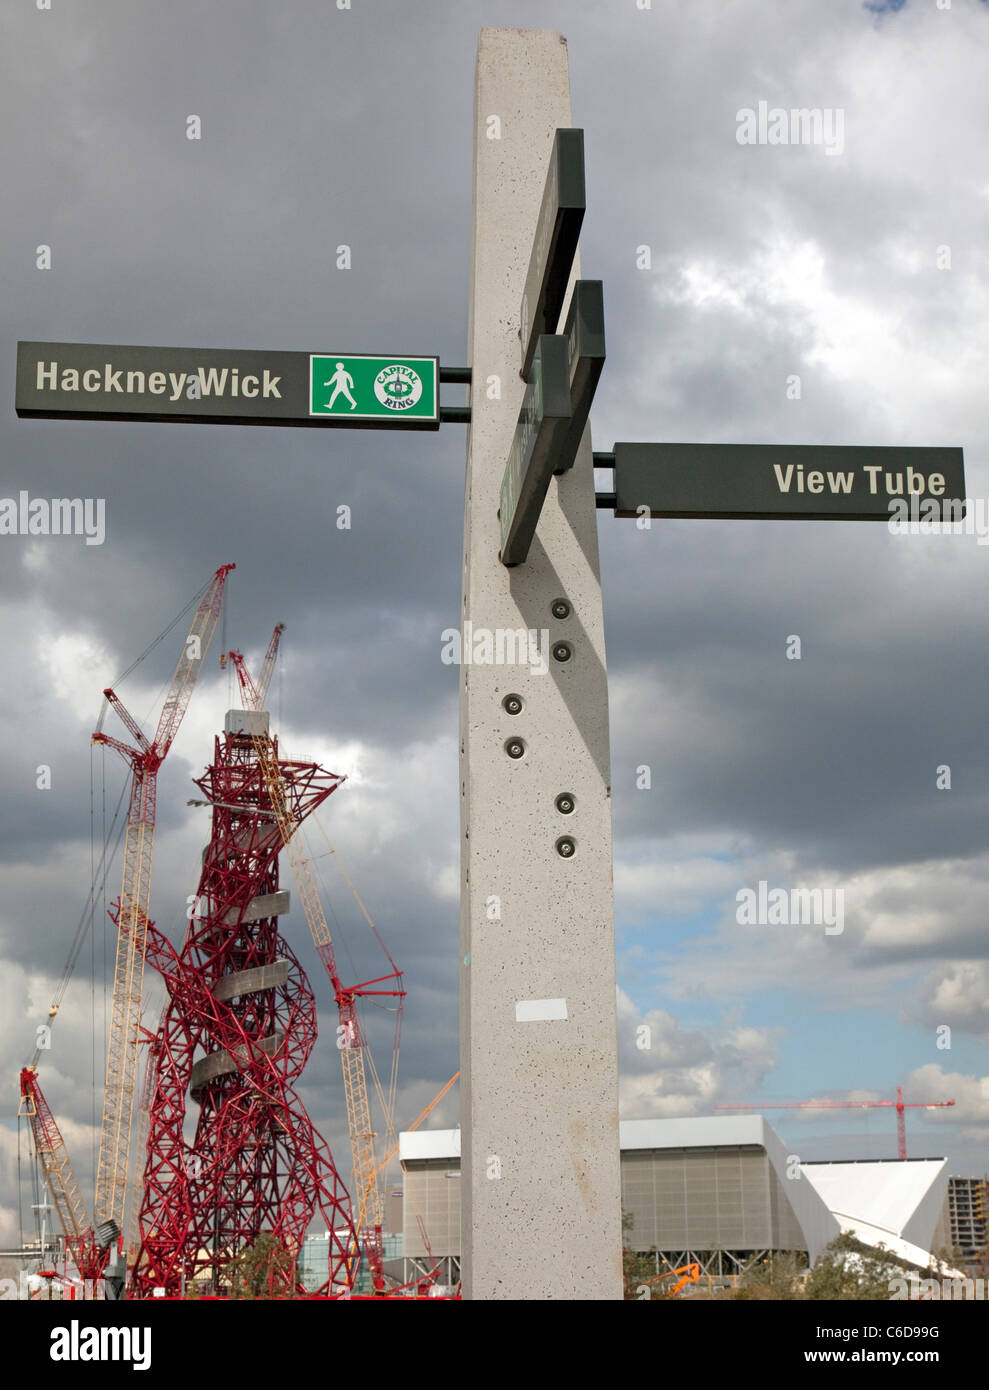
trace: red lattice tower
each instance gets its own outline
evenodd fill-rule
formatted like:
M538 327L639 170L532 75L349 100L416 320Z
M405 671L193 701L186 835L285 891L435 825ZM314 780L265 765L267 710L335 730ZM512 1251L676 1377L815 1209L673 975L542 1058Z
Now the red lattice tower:
M278 930L278 917L288 908L288 894L278 890L278 856L283 840L251 736L268 727L265 713L232 711L205 776L196 783L212 806L212 827L189 929L180 952L155 928L149 930L148 957L164 978L169 997L151 1052L155 1071L140 1223L141 1247L131 1282L135 1294L147 1296L157 1286L176 1296L184 1283L211 1270L213 1288L222 1289L224 1268L263 1231L272 1233L294 1264L310 1224L321 1215L329 1233L327 1278L319 1292L347 1295L356 1273L357 1246L347 1191L337 1174L329 1148L316 1131L293 1089L318 1036L315 998L303 970ZM280 760L286 809L297 826L345 780L313 763ZM194 1141L189 1145L183 1135L190 1098L199 1107Z

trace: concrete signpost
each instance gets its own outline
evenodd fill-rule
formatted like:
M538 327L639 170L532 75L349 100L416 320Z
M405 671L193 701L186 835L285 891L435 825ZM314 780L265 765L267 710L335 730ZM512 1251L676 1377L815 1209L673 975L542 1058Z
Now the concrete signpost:
M444 420L469 422L463 561L463 631L506 660L464 660L460 681L462 1262L466 1299L598 1300L623 1297L607 680L595 508L612 508L617 516L890 520L892 503L906 502L925 519L964 505L964 469L961 449L618 443L610 454L592 454L587 420L605 356L602 282L580 280L577 241L585 209L583 131L572 128L566 41L554 31L483 29L476 65L469 368L441 368L437 357L22 342L18 349L16 411L21 417L433 430ZM471 407L439 407L440 381L470 385ZM614 469L614 492L595 495L594 467Z
M465 513L463 615L465 630L542 635L544 663L463 665L461 673L461 1091L462 1247L464 1296L473 1299L591 1300L622 1297L616 1002L612 890L608 705L590 432L570 440L571 422L587 397L603 344L585 343L581 328L559 329L578 274L574 228L583 209L583 175L574 162L583 145L568 128L571 118L566 42L554 32L484 29L478 47L475 96L473 240L469 358L473 373ZM577 457L554 482L569 447ZM490 139L492 115L500 119L499 139Z

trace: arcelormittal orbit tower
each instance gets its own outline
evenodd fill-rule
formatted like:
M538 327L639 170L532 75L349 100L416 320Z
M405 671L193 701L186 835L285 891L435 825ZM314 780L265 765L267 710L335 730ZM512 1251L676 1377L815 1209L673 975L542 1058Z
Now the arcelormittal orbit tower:
M177 951L155 927L148 930L148 958L165 980L169 998L151 1048L148 1087L149 1129L140 1222L140 1250L131 1283L140 1296L163 1286L171 1296L210 1269L214 1291L224 1289L226 1266L263 1232L270 1232L285 1251L280 1293L296 1292L295 1262L310 1225L321 1217L331 1235L324 1293L347 1295L356 1273L357 1251L349 1196L337 1173L330 1150L314 1128L294 1089L317 1038L316 1003L308 979L279 930L279 918L289 910L289 893L279 887L279 854L287 836L345 780L313 763L280 760L264 709L228 711L223 736L216 739L213 761L197 784L211 807L211 833L184 943Z

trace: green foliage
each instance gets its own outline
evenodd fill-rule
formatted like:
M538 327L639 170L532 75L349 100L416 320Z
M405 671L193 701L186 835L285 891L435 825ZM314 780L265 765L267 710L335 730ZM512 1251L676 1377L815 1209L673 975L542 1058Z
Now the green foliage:
M793 1300L804 1298L801 1276L806 1272L804 1262L799 1256L791 1252L770 1252L765 1258L753 1263L746 1269L738 1286L729 1297L733 1300L753 1301L758 1300Z
M628 1301L669 1301L673 1280L654 1282L657 1273L654 1246L647 1252L634 1251L623 1242L622 1256L623 1276L623 1300ZM623 1238L633 1229L634 1219L631 1213L622 1211ZM648 1293L642 1294L643 1285L648 1289Z
M271 1232L262 1231L251 1246L246 1247L226 1268L226 1276L229 1281L228 1298L244 1300L292 1298L295 1290L295 1261L292 1255Z
M628 1301L637 1301L641 1298L637 1290L656 1274L655 1262L651 1255L631 1250L625 1242L625 1238L634 1226L634 1218L630 1212L622 1211L623 1248L622 1253L623 1281L623 1300ZM650 1297L660 1296L658 1285L649 1285Z
M890 1282L909 1267L882 1246L873 1247L865 1245L848 1234L841 1234L832 1241L818 1259L806 1282L806 1298L817 1300L857 1300L888 1301L891 1296Z

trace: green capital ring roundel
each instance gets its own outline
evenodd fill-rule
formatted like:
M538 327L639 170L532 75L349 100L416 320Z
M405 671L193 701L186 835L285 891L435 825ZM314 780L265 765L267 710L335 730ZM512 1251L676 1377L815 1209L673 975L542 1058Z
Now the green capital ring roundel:
M414 420L438 420L438 362L434 357L394 357L336 354L310 354L310 417L404 423Z

